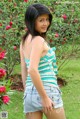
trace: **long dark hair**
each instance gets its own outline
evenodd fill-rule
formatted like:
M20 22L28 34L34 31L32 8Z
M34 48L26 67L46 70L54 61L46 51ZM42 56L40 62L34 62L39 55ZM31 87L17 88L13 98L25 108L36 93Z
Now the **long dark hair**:
M28 30L24 36L23 37L23 42L24 42L29 33L34 37L34 36L38 36L39 35L43 37L47 36L46 35L46 32L41 34L38 34L40 33L36 31L35 28L35 21L37 17L43 14L48 14L49 16L49 20L50 24L48 28L50 27L52 19L52 16L49 10L46 6L42 5L43 4L35 3L37 4L33 4L28 7L25 13L25 23ZM48 30L48 29L47 28L47 30Z

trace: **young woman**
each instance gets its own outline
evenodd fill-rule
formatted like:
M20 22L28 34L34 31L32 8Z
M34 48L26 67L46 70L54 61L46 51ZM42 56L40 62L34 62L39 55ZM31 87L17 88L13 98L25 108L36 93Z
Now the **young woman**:
M22 78L24 89L24 110L27 119L42 119L44 113L47 118L48 119L65 119L64 109L63 106L63 102L61 96L61 92L57 83L57 79L56 77L57 71L56 60L55 51L55 47L51 48L48 44L46 40L46 34L51 24L52 18L52 16L48 8L45 6L41 4L34 4L30 6L29 6L25 14L25 23L27 27L28 31L27 32L23 38L20 45L20 50L21 66Z

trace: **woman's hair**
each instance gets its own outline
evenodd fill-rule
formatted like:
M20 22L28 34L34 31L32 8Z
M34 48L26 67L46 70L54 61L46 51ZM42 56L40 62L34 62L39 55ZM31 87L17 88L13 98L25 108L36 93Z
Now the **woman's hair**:
M52 19L52 16L49 10L46 6L42 5L43 4L35 3L37 4L33 4L28 7L25 14L25 23L28 30L24 36L23 37L23 42L24 42L26 38L29 33L33 36L38 36L39 35L43 37L47 36L46 35L46 32L41 34L38 34L40 33L36 31L35 28L35 21L37 17L44 14L48 14L49 16L49 20L50 24L48 28L50 27ZM47 30L48 30L48 29L47 28Z

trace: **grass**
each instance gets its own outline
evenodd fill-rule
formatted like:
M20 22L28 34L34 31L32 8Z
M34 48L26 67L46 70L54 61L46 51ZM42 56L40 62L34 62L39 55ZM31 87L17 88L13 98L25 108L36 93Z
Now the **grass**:
M22 105L23 101L22 103L23 92L13 91L12 94L9 94L11 102L10 103L10 104L5 106L5 104L2 108L2 111L7 111L8 113L8 119L25 119L24 117L23 110L23 106Z
M80 59L76 58L78 59L72 59L59 71L59 75L64 78L65 78L68 83L66 86L61 88L62 92L62 96L64 103L64 105L66 116L67 119L80 119L80 88L79 90L80 86L80 64L79 66L80 62ZM22 101L23 96L23 92L14 91L14 93L12 94L10 94L11 102L8 106L3 106L2 109L4 111L8 111L8 119L25 119L25 117L23 111L23 101L22 103L23 99ZM17 66L15 72L15 73L19 71L20 73L20 66ZM46 119L45 116L44 119Z
M68 85L62 88L63 96L64 105L67 119L79 119L80 117L80 88L79 90L80 84L80 64L79 66L80 62L80 59L72 59L74 60L70 60L68 64L66 65L65 66L60 72L60 73L64 78L65 76L68 83Z

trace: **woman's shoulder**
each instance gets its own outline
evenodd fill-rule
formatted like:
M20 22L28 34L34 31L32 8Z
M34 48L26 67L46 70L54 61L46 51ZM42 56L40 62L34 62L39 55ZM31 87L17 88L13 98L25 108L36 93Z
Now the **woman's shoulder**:
M43 43L44 41L45 43L45 39L43 37L39 36L35 36L32 41L33 45L34 44L42 45Z
M40 41L44 41L46 40L42 37L40 36L37 36L33 37L33 43L35 41L39 42Z

